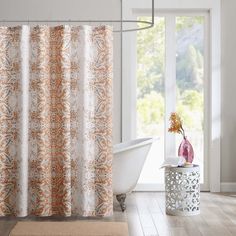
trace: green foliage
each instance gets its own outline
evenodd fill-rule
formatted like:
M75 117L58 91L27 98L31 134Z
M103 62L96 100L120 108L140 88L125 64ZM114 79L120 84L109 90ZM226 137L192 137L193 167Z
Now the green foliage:
M164 111L164 99L162 95L154 91L153 90L150 94L146 94L143 98L138 99L137 104L138 113L138 117L139 131L142 133L151 135L155 135L159 128L160 128L158 124L163 123Z
M176 30L177 32L180 31L184 30L188 28L192 28L194 25L199 24L203 24L204 20L205 19L201 16L190 17L186 16L180 16L182 17L177 17L176 24Z
M187 91L183 92L178 100L177 107L177 111L180 115L181 113L181 119L182 117L184 127L188 130L199 130L199 131L203 129L203 94L195 90L185 90Z
M181 95L182 99L183 105L188 106L191 110L195 110L199 112L203 111L202 110L203 104L203 97L202 93L199 92L195 90L187 90Z
M139 87L138 94L138 98L142 98L146 94L151 92L149 91L155 90L163 93L164 87L164 65L165 59L164 61L165 50L164 46L165 34L164 27L165 21L164 23L164 18L157 18L156 21L157 22L153 28L144 32L145 31L139 31L137 37L137 45L139 45L137 49L137 59L138 57L137 66L137 75L138 89ZM149 17L143 17L142 20L150 20Z
M190 45L187 50L186 53L178 57L177 58L177 84L180 89L180 90L185 91L183 90L194 88L199 91L202 87L203 83L203 56L200 52L200 51L196 49L193 45Z
M137 89L138 132L139 136L148 135L156 135L160 133L163 128L164 112L164 93L165 71L165 21L164 17L155 18L155 25L152 29L145 31L138 31L137 39ZM181 115L185 127L190 130L202 130L203 126L203 70L204 66L203 57L203 46L200 32L202 32L203 17L177 17L176 22L177 57L176 58L176 79L178 96L177 103L177 111ZM143 17L139 20L150 20L150 17Z

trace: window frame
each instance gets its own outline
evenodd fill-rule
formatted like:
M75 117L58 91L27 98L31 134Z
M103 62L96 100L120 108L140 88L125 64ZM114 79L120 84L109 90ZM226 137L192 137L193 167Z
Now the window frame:
M196 2L193 0L184 0L185 4L177 5L177 7L173 6L179 2L177 0L170 1L158 0L159 6L155 11L158 15L176 12L175 13L187 15L189 14L194 15L208 12L209 32L209 37L205 40L209 40L208 58L205 59L205 63L209 61L208 71L209 79L207 83L208 93L205 106L207 117L205 117L205 123L208 124L208 134L204 137L206 140L205 146L210 147L205 155L209 157L206 166L209 178L207 178L210 186L203 186L203 190L209 190L212 192L220 192L220 150L221 128L221 92L220 85L221 81L220 72L220 1L202 1ZM123 48L122 52L123 56L122 65L122 141L130 140L136 138L136 66L136 36L135 32L130 34L122 34L122 40ZM130 17L134 19L139 15L145 15L150 12L150 7L148 2L144 0L138 1L129 0L125 6L124 17ZM205 64L205 70L207 69ZM130 78L129 80L124 78Z

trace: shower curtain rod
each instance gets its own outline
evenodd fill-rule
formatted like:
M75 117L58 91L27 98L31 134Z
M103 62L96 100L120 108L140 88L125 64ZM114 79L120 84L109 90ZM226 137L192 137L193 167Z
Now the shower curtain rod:
M24 22L31 23L63 23L67 22L72 23L121 23L121 30L113 30L113 32L130 32L143 30L151 28L154 26L154 0L152 0L152 7L151 12L152 14L151 19L153 20L149 21L139 20L69 20L71 19L67 20L0 20L0 22L9 23L26 23ZM145 24L146 26L138 28L128 29L123 29L123 23L138 23ZM121 9L121 18L123 18L123 14ZM121 3L122 5L122 0Z

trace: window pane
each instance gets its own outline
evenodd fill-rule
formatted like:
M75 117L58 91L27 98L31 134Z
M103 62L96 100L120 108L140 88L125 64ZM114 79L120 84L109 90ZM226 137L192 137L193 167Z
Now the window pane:
M188 17L184 16L176 17L176 73L177 95L177 112L180 113L184 123L185 132L193 147L195 152L194 163L200 165L201 169L201 183L203 182L204 146L204 137L203 129L204 115L204 88L203 90L204 67L204 17L200 16L194 16ZM177 151L182 138L180 135L176 135L176 147Z
M157 136L161 138L153 145L145 164L138 183L164 183L163 170L159 170L159 168L164 159L164 87L165 55L165 21L164 17L155 17L155 26L149 30L139 31L137 34L137 137ZM151 21L151 17L140 17L139 20L146 20Z

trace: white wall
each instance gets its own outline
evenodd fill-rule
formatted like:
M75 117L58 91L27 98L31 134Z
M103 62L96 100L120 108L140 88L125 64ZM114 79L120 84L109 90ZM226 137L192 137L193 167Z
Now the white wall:
M222 25L222 129L221 158L221 182L236 182L236 108L235 104L236 96L236 33L236 28L235 24L236 20L236 0L221 0L222 10L221 9Z
M121 8L120 0L0 0L0 20L61 20L78 19L82 20L87 19L93 20L100 19L120 19L120 6ZM121 79L120 40L120 34L115 32L114 37L114 79L113 83L114 91L113 102L114 106L113 119L113 125L114 129L113 135L113 139L115 143L120 142L120 129L121 131L120 125L121 121L120 117L120 104L121 98L120 94L121 88ZM1 21L0 25L7 25L7 23L2 23ZM113 27L119 28L118 23Z

